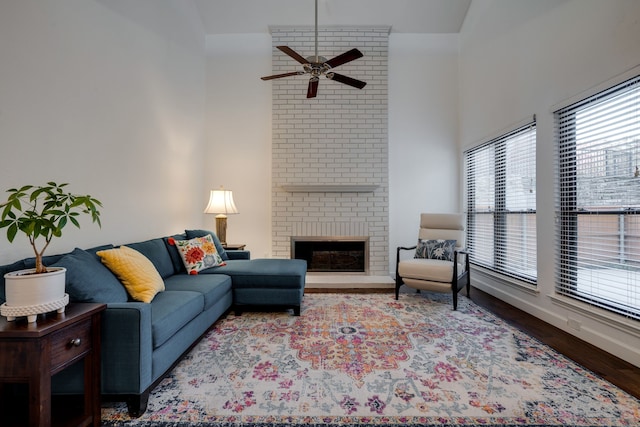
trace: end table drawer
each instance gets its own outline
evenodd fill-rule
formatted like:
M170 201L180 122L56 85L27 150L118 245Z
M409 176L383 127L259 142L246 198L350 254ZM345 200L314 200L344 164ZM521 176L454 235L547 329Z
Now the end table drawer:
M80 322L68 328L59 331L51 335L51 368L52 372L56 372L60 368L69 361L80 356L91 349L91 319Z

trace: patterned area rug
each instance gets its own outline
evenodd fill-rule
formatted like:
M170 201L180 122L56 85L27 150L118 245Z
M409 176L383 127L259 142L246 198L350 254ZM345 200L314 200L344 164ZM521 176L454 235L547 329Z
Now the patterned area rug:
M152 393L147 412L138 419L128 419L125 405L117 403L102 407L103 426L274 426L287 425L360 426L402 426L406 425L441 426L640 426L640 401L622 391L532 338L524 334L462 297L457 311L452 311L450 296L441 294L402 294L398 302L390 294L306 294L300 318L286 313L245 312L239 318L231 314L220 320L210 332Z

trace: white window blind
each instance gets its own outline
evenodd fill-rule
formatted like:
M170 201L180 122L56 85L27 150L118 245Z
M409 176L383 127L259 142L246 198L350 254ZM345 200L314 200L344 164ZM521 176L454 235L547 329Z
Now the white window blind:
M556 289L559 293L626 316L640 320L640 110L640 75L623 83L555 112L556 129L558 142L557 171L558 187L556 204L558 211Z
M536 129L535 119L531 123L465 152L467 235L467 246L470 253L470 261L474 264L535 284L537 276L536 245Z

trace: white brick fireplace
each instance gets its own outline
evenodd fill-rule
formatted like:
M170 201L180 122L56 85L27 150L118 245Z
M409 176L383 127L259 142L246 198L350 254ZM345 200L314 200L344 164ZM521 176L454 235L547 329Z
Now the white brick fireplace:
M369 238L369 265L366 274L373 276L388 276L388 143L387 60L389 27L319 28L319 54L329 59L353 48L363 51L364 57L336 68L336 72L367 82L367 86L361 90L321 77L317 98L306 99L309 74L273 80L272 123L273 134L272 165L272 204L273 254L277 257L290 258L291 237L341 237L364 236ZM274 48L279 45L287 45L305 57L314 55L314 27L272 27L273 53L273 74L302 70L301 64Z

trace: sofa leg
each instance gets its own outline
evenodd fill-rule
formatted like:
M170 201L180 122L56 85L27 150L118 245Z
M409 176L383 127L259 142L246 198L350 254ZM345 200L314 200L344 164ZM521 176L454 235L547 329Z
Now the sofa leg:
M126 401L128 409L129 416L133 418L139 418L146 411L150 392L147 390L139 395L131 395Z
M231 309L234 313L235 316L241 316L243 311L238 305L234 304Z
M301 311L301 307L299 306L294 306L293 308L293 312L294 316L300 316Z

